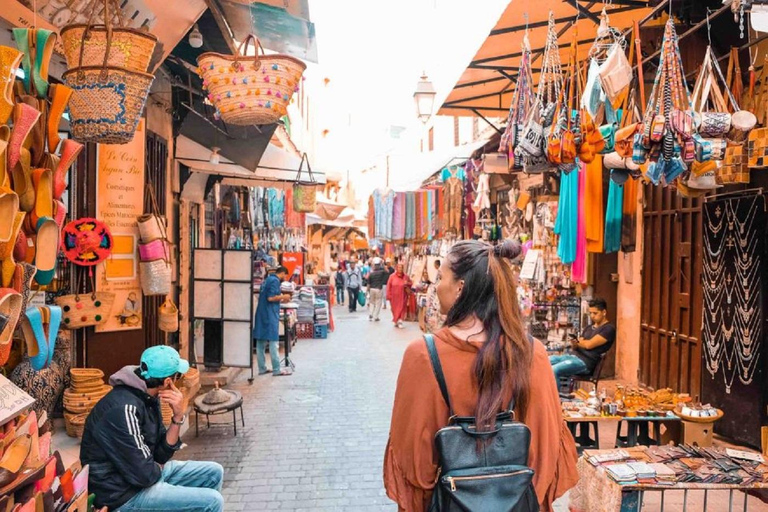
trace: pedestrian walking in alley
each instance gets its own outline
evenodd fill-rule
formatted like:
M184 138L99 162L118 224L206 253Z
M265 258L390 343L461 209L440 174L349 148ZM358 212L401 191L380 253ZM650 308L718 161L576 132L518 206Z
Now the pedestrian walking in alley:
M442 327L445 320L445 315L442 314L440 310L440 304L437 295L437 287L440 281L441 276L440 271L441 265L441 261L438 259L434 261L434 267L437 272L435 282L430 284L427 293L427 306L425 316L425 325L427 333L431 333L436 331Z
M346 278L343 270L340 268L336 271L334 281L336 293L336 301L338 305L345 305L346 285Z
M384 482L388 497L398 503L400 510L415 512L427 510L438 478L438 450L434 441L434 434L449 423L449 416L474 417L475 432L489 431L498 427L495 416L507 407L514 408L516 419L521 421L530 429L529 464L534 473L532 483L542 512L552 511L552 502L575 485L578 479L575 443L563 421L557 389L545 346L527 336L515 293L516 283L510 260L520 254L520 245L507 242L495 247L480 241L460 241L452 248L441 269L441 279L437 289L441 312L446 315L445 327L433 334L434 345L441 363L451 408L447 404L437 380L428 369L432 364L425 339L421 338L410 344L404 355L397 383L389 440L385 453ZM476 441L468 436L471 446L468 453L474 453ZM507 448L512 451L525 449L516 445ZM486 480L484 485L494 486Z
M368 280L368 290L370 297L371 312L369 316L369 320L380 321L380 313L384 299L383 292L383 288L387 281L389 276L388 272L384 269L380 258L374 258L374 265L373 270L370 274Z
M354 260L353 260L348 263L348 268L345 274L347 282L348 299L349 307L349 312L357 312L358 296L362 286L362 274L360 269Z
M279 322L280 302L290 302L291 294L282 294L281 283L287 278L288 272L286 267L281 266L272 271L262 284L259 295L259 299L255 317L253 338L256 342L257 362L259 376L268 373L266 366L265 355L266 348L268 343L272 367L271 369L273 376L291 375L289 371L280 369L279 344Z
M387 299L390 303L393 317L393 323L399 328L403 328L403 322L407 314L408 296L412 283L409 276L404 273L404 267L402 263L398 263L394 272L389 278L387 284Z
M391 275L396 271L392 265L391 260L387 259L385 262L384 268L387 272L387 281ZM386 282L382 290L383 294L383 308L381 309L387 310L387 288Z
M189 370L189 362L180 358L176 350L167 346L156 346L146 349L142 354L139 366L126 366L110 377L111 391L97 403L86 421L80 449L80 461L84 467L89 467L88 490L96 495L94 505L124 512L136 512L152 510L173 511L219 512L223 511L222 485L224 468L216 462L176 461L170 460L181 447L180 428L185 423L187 406L183 395L175 385L178 378ZM168 404L173 412L172 422L168 429L163 426L160 402Z

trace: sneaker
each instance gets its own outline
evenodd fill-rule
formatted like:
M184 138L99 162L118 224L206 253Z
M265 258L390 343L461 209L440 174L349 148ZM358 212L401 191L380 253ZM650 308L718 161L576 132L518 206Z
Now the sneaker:
M375 321L378 322L380 321L380 318L375 318Z
M398 321L397 323L397 327L401 329L403 328L403 323L402 321Z
M369 321L372 321L373 319L373 318L370 314L369 316Z

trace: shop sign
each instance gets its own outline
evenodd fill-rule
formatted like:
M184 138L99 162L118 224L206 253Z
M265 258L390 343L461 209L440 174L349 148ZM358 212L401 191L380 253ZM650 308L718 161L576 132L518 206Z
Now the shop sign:
M303 284L303 276L304 278L303 266L304 262L303 253L299 252L285 252L282 256L282 264L288 271L288 278L291 278L297 269L300 277L299 284Z
M114 241L112 254L103 265L98 265L96 271L96 286L98 291L115 293L115 300L107 320L96 328L96 332L107 332L142 329L142 294L138 271L138 255L137 246L139 239L137 218L144 213L145 167L145 121L141 120L131 143L120 145L98 144L97 159L97 196L96 217L106 223L110 228Z
M33 404L35 400L28 394L14 384L1 374L0 376L0 425L4 424L15 417L19 412Z

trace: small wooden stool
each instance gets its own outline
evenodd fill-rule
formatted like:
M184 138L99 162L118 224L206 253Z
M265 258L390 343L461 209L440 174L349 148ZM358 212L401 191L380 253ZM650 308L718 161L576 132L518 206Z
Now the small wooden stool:
M244 415L242 407L243 401L241 393L231 390L225 391L233 395L233 399L222 404L206 404L202 402L205 395L198 396L194 402L194 407L196 423L196 437L199 436L199 414L205 415L207 420L207 428L210 428L210 416L215 416L232 412L233 418L234 435L237 436L237 417L236 413L239 408L241 415L241 422L244 429L245 424L244 421ZM219 424L228 426L229 422Z

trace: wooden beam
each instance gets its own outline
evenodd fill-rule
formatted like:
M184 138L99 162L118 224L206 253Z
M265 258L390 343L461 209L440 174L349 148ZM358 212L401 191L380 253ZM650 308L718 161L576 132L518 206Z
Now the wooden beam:
M229 48L233 55L237 55L238 49L234 40L234 34L221 9L217 1L218 0L204 0L210 10Z

